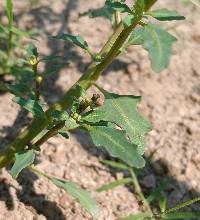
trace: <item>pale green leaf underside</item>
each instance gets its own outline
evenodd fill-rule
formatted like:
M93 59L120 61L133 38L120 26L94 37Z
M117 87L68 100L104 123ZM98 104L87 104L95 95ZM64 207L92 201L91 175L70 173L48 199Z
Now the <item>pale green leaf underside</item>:
M99 147L104 147L112 157L118 158L129 165L130 166L139 168L144 167L145 162L141 155L139 154L137 150L137 146L131 143L127 140L125 131L115 129L107 127L101 126L89 126L91 127L87 127L91 137L95 145Z
M33 163L35 158L35 154L34 150L29 150L24 152L18 153L16 153L15 156L15 162L10 172L13 178L17 178L20 172L25 168Z
M171 11L167 9L163 8L164 9L160 9L152 11L151 11L147 13L146 14L151 16L158 20L163 21L179 20L184 20L185 18L184 16L177 14L179 13L175 11Z
M115 123L119 126L124 130L125 130L132 143L137 146L139 154L143 154L145 149L145 139L144 141L145 134L149 132L152 128L151 124L137 112L137 103L138 105L142 97L132 96L119 95L112 93L107 92L104 90L101 91L104 93L105 99L104 105L96 110L97 115L98 111L102 111L106 112L106 115L105 115L103 120L108 121Z
M55 178L51 178L52 182L58 187L63 189L67 192L72 196L77 199L84 208L95 218L99 217L98 216L98 208L95 202L91 197L90 193L87 191L82 189L78 186L75 183L62 180Z

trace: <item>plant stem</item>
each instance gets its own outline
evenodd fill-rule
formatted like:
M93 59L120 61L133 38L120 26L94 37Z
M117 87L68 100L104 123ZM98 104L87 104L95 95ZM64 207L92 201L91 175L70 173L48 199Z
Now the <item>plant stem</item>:
M40 171L34 167L32 166L30 166L27 168L36 174L40 176L42 176L50 180L51 178L51 177L44 173Z
M39 149L42 144L44 143L50 138L57 134L59 130L63 128L65 126L65 122L63 121L59 123L50 130L35 143L33 144L34 148Z
M142 16L140 17L136 17L132 25L126 28L123 27L123 23L121 22L116 30L99 53L100 56L104 56L102 62L98 65L93 62L89 67L85 74L76 82L74 86L72 86L60 100L49 108L46 113L47 120L43 120L35 118L31 124L11 143L9 147L4 153L5 154L0 155L0 168L4 167L10 163L15 153L20 151L24 149L27 144L31 142L31 140L39 134L48 124L51 120L51 112L55 110L64 110L68 108L72 103L73 97L78 95L75 89L76 85L79 84L85 89L87 89L92 85L86 81L96 81L104 70L115 58L119 53L120 49L126 41L129 36L141 20ZM150 9L150 7L158 0L146 0L146 11Z
M142 192L141 188L136 175L135 174L133 168L130 168L129 170L132 180L133 184L135 188L136 193L138 194L147 212L151 213L152 217L154 215L149 205L149 204L146 199L143 193Z

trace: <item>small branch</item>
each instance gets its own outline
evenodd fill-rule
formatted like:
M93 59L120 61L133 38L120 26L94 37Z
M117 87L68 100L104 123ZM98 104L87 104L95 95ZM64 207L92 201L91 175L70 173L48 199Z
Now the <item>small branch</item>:
M154 216L154 215L149 204L146 199L143 193L142 192L140 185L136 176L132 167L131 169L130 167L129 171L132 179L133 184L135 188L136 193L138 194L147 212L151 213L152 217Z

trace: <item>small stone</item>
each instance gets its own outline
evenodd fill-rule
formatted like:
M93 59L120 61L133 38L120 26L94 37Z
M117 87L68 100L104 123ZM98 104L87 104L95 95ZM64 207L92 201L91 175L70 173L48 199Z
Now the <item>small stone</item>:
M152 174L145 176L143 180L142 179L142 183L145 187L150 188L155 188L156 186L156 180L154 175Z

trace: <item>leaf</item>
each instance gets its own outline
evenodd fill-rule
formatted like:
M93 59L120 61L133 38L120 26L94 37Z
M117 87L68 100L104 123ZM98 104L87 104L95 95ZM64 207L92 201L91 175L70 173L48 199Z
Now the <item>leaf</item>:
M125 47L127 47L131 45L141 45L143 42L143 38L141 32L141 28L136 28L132 33L128 41L125 45Z
M89 10L88 14L90 18L103 17L110 20L111 22L112 18L112 17L114 10L106 5L101 8L97 9L93 9Z
M133 22L135 17L132 15L128 15L124 18L123 23L125 27L127 27L131 26Z
M13 4L12 0L8 0L6 1L7 5L6 8L7 12L7 16L9 23L9 28L11 29L13 22L14 17L13 14Z
M172 45L176 40L176 38L164 30L160 27L156 25L151 24L147 24L144 28L140 29L140 34L143 40L142 44L144 47L149 53L150 59L152 64L152 68L157 72L159 72L166 68L169 64L170 58L172 51Z
M108 7L112 8L114 10L118 11L122 13L127 13L132 14L133 12L132 11L127 5L120 2L110 2L106 4L108 5Z
M52 112L51 113L51 117L52 117L57 121L65 121L69 119L69 113L68 115L67 111L60 111L56 110Z
M48 55L50 56L45 56L40 59L40 61L46 62L53 61L54 61L61 58L61 56L57 55Z
M146 15L149 15L153 17L158 20L163 21L179 20L184 20L185 18L185 17L180 15L175 11L171 11L165 8L161 9L160 9L152 11L147 12Z
M30 88L31 87L26 84L28 83L21 83L19 84L11 84L9 85L8 83L7 87L10 92L16 96L21 96L26 94L33 98L34 97Z
M37 47L33 44L29 44L29 45L26 51L27 52L26 56L28 57L26 58L30 58L31 56L38 57L39 53L38 55Z
M144 166L145 162L141 155L140 156L137 150L137 146L131 143L126 139L126 135L125 131L115 129L101 126L87 126L87 128L92 139L95 145L99 147L104 147L112 157L119 158L130 166L140 168Z
M110 93L102 89L100 89L103 93L105 97L105 101L103 106L97 109L96 108L96 112L100 111L104 111L107 113L104 118L105 121L109 121L115 123L124 130L125 130L132 143L137 146L138 150L139 153L143 155L145 147L145 142L144 138L145 134L151 130L152 128L151 124L139 114L137 110L137 106L141 100L141 97L136 96L120 95L112 93Z
M73 43L78 46L85 50L86 50L88 49L88 45L86 41L79 35L75 36L65 33L61 33L61 34L56 35L58 36L54 36L54 38L59 39Z
M27 110L32 113L34 117L43 119L45 118L45 114L40 103L41 102L39 102L35 100L30 99L28 100L21 97L16 96L11 100L13 101L19 104L19 105Z
M16 179L21 171L25 168L33 163L35 159L35 154L34 150L29 150L24 152L18 153L16 153L15 156L16 159L14 164L12 168L11 169L10 174L11 172L12 177Z
M151 217L151 213L145 212L147 213L139 213L134 215L128 216L130 217L121 218L118 220L143 220L148 217Z
M104 111L98 110L100 111L93 110L91 111L90 111L84 114L81 119L82 119L82 121L93 123L99 122L99 121L103 120L105 115L106 115L106 112Z
M129 170L129 167L124 164L121 163L108 160L102 160L101 162L105 164L114 168L116 168L124 170Z
M122 185L128 184L128 183L132 182L132 179L130 178L122 178L124 179L117 180L111 183L104 185L96 190L97 192L101 192L110 190Z
M54 111L51 113L51 117L56 121L65 121L65 126L62 130L64 133L64 131L66 132L70 130L72 130L78 127L79 127L79 123L78 125L75 120L71 117L69 115L66 111L56 111L58 110Z
M30 31L20 30L20 29L13 26L12 25L11 31L17 35L21 37L31 37L31 35L34 34Z
M197 219L195 220L199 219L200 215L200 212L195 212L196 211L192 212L181 212L171 213L164 215L163 219L166 220L173 220L182 219L180 220L186 219L184 220L193 219Z
M77 199L78 199L81 205L95 218L97 218L99 213L97 205L96 205L94 200L91 198L90 193L85 190L82 189L74 183L73 182L69 182L55 178L51 178L52 182L58 187L65 190L67 192L72 196Z

